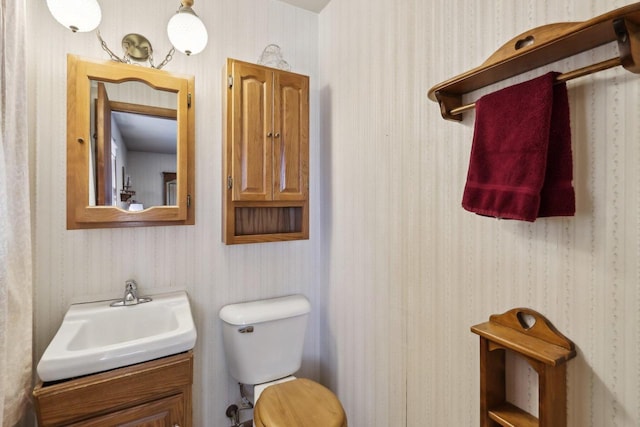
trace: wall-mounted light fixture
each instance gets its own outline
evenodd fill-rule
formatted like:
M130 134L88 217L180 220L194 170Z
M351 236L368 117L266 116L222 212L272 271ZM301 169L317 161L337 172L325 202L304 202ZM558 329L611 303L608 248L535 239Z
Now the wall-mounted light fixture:
M153 50L151 44L147 38L139 34L126 34L122 40L123 54L122 58L110 50L98 31L96 33L102 47L114 61L127 63L148 61L151 67L160 69L172 59L173 53L177 50L188 56L198 54L206 47L208 40L208 33L203 23L192 9L194 0L181 0L175 15L168 21L167 32L170 41L173 46L162 62L156 66L153 60ZM101 9L97 0L47 0L47 5L52 15L59 23L75 32L88 32L97 28L101 20Z
M97 0L47 0L47 5L52 15L59 23L75 32L88 32L94 30L100 24L101 18L101 10Z
M181 4L176 13L169 21L167 27L168 36L173 46L179 51L187 55L198 54L206 47L208 40L208 36L207 31L203 23L192 9L194 0L181 0Z

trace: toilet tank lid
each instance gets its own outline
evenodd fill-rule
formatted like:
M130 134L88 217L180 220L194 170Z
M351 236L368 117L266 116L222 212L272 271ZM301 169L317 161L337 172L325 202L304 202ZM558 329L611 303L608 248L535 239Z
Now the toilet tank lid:
M306 297L302 295L290 295L288 296L269 299L232 304L222 307L219 313L219 318L228 323L234 325L246 325L293 317L308 314L311 308L310 304Z

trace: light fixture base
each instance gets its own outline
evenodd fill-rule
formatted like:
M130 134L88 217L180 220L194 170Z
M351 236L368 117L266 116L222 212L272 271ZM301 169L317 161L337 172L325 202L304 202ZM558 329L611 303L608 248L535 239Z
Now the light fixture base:
M108 47L106 42L102 38L99 30L97 30L96 34L104 51L108 53L112 60L117 62L130 64L133 60L137 62L141 62L148 61L150 67L152 68L161 69L172 59L176 49L172 47L162 62L157 66L154 64L153 51L151 44L146 37L136 33L127 34L122 40L122 44L124 51L124 55L123 59L118 56Z
M153 58L153 49L148 39L142 35L135 33L131 33L124 36L122 40L122 45L125 56L130 58L135 61L140 62L148 61L150 57Z

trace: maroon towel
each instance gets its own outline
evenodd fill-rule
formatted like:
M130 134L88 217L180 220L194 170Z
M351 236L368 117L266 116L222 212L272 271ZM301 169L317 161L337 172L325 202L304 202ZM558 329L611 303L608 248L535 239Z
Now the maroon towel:
M551 72L535 79L503 89L480 98L476 103L476 118L470 162L462 204L465 209L478 214L507 219L534 221L537 217L556 216L572 216L575 212L575 197L572 182L572 161L569 107L566 83L554 83L557 73Z

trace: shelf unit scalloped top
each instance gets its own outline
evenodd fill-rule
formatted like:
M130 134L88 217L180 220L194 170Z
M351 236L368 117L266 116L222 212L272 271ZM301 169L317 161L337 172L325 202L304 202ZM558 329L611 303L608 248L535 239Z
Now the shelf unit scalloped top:
M471 327L471 331L503 348L511 350L550 366L557 366L564 363L576 356L575 344L555 328L547 318L533 309L520 307L512 309L504 313L491 315L489 321Z
M460 121L462 113L473 108L474 104L462 105L462 95L520 74L614 41L618 42L618 57L560 75L559 80L564 81L606 69L621 65L630 72L640 73L640 1L604 14L583 22L567 22L544 25L525 32L513 38L497 50L480 66L436 85L429 90L428 95L430 99L439 103L443 118Z

